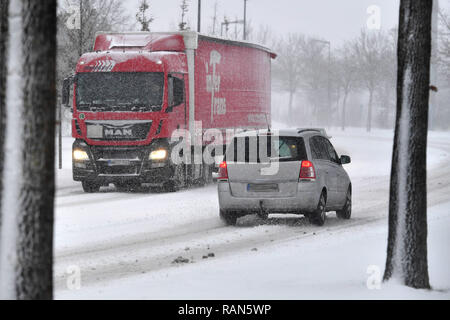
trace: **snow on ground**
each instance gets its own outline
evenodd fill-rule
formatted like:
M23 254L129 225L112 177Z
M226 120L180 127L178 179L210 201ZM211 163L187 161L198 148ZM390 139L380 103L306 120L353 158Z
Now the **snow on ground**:
M365 285L367 265L379 265L383 271L386 246L386 223L390 166L392 147L392 132L379 129L367 134L364 129L349 129L344 132L330 129L331 140L340 154L349 154L353 162L346 166L353 183L353 218L349 221L338 220L331 212L324 228L312 226L303 217L275 215L263 222L250 216L240 219L237 227L225 227L218 218L218 203L215 185L169 193L161 193L151 189L136 193L117 192L112 186L94 194L84 194L80 183L72 181L71 166L71 137L63 140L63 170L58 170L55 227L55 268L56 298L214 298L218 297L277 298L382 298L449 297L448 291L423 294L417 291L389 285L389 290L368 290ZM446 290L450 288L447 251L439 255L432 253L449 247L450 241L445 231L450 228L449 219L444 213L450 210L450 133L430 133L428 151L429 187L430 225L430 243L430 272L432 285ZM80 267L82 290L67 290L68 267ZM189 259L190 263L179 265L171 263L178 255ZM201 257L213 252L215 257L205 259Z
M308 235L292 241L268 245L245 252L240 252L232 257L219 257L209 258L204 262L162 270L149 274L135 276L73 291L64 291L56 296L60 299L76 299L80 298L97 299L116 299L120 298L135 299L406 299L450 299L450 275L447 268L450 263L450 253L448 249L450 242L450 202L430 208L429 231L429 262L430 280L434 291L416 290L390 283L382 283L380 289L367 285L369 277L375 276L371 268L379 269L381 277L384 268L387 240L387 228L385 222L379 222L335 232Z

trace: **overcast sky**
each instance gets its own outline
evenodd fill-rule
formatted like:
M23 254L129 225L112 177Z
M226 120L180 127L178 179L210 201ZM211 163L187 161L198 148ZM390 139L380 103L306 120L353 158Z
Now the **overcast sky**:
M366 10L372 5L378 6L380 10L380 23L382 29L390 29L398 24L399 0L394 0L268 0L247 0L247 18L256 30L260 24L266 24L277 34L292 32L300 32L319 37L339 43L343 40L356 36L362 28L366 26L367 20L370 16ZM151 12L155 19L151 26L153 31L164 31L175 28L180 19L181 11L179 7L181 0L149 0ZM222 23L224 15L233 20L237 18L242 20L244 0L202 0L202 31L205 32L208 27L212 25L212 18L214 10L214 2L218 3L218 16ZM188 0L189 6L188 18L193 29L197 27L197 0ZM129 0L126 5L133 17L137 10L140 0Z
M274 34L278 35L293 32L298 32L331 41L333 46L338 46L344 40L350 39L358 35L361 29L367 27L367 22L374 16L367 11L374 6L379 9L379 16L380 28L386 30L390 29L398 24L399 0L247 0L247 19L255 31L262 25L267 25ZM181 17L180 0L148 0L151 14L155 19L151 26L151 31L172 31L176 30ZM229 20L242 19L243 15L244 0L202 0L202 32L206 34L212 24L212 18L214 14L214 6L217 2L219 25L226 16ZM188 0L189 8L187 19L192 30L197 30L197 12L198 0ZM133 22L141 0L126 0L124 4ZM450 12L450 0L439 0L439 6ZM230 25L230 32L234 32L234 27ZM68 0L77 3L79 0ZM63 0L57 0L61 5Z

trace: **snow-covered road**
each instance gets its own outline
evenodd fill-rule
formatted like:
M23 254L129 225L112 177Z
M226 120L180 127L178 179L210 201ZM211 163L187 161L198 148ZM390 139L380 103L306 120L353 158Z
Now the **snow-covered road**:
M225 227L218 218L218 205L215 185L180 191L176 193L159 193L153 189L137 193L119 193L112 187L103 189L98 194L84 194L79 183L72 182L70 156L72 138L66 138L64 142L64 161L63 170L58 171L56 209L55 246L56 262L55 266L56 298L70 298L102 297L95 288L101 287L104 293L108 293L108 284L113 283L118 289L117 280L125 284L127 278L140 276L151 277L182 268L201 270L213 260L240 263L240 258L254 254L254 248L260 249L278 248L298 243L311 243L316 235L331 243L344 231L350 237L353 230L358 231L371 228L386 220L388 197L389 176L392 145L392 134L386 131L376 131L370 134L354 129L344 133L340 131L331 132L333 142L339 153L350 154L352 162L347 168L353 183L353 218L348 221L337 220L333 212L328 214L328 219L324 227L311 226L303 217L272 215L266 222L251 216L240 218L237 227ZM450 134L431 133L429 139L428 162L429 169L428 188L429 207L450 202ZM69 267L80 268L81 290L68 290L67 283ZM177 286L170 282L169 287L180 294L175 297L194 298L199 294L189 295L182 282ZM122 294L105 296L127 298L134 287L124 286ZM138 296L158 298L159 287L148 288L148 294ZM189 259L188 265L171 263L179 256ZM284 281L283 274L272 275L273 280ZM202 258L213 252L215 257ZM265 297L263 290L257 298ZM166 289L163 297L170 297ZM274 298L268 291L266 297ZM216 273L218 280L222 273ZM156 283L164 285L162 280Z

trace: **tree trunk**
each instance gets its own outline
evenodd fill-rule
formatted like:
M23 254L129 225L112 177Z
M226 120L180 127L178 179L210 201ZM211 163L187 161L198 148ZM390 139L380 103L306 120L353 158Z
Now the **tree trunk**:
M294 93L295 92L291 91L289 93L289 97L288 114L287 123L290 125L292 125L293 113L292 107L293 105L293 97Z
M8 35L8 14L9 0L3 0L0 4L0 209L2 204L3 178L3 166L4 154L3 150L5 133L5 113L6 109L5 104L6 82L6 56L7 58L6 51ZM0 231L1 229L2 220L0 213Z
M387 256L384 281L394 277L400 279L405 285L416 288L430 288L429 282L427 260L427 204L426 181L426 153L428 121L429 79L431 43L431 23L432 1L424 0L402 0L400 6L400 16L398 42L397 110L392 165L389 206L389 228Z
M347 96L348 96L347 92L344 92L343 102L342 109L342 119L341 128L343 132L345 130L346 122L346 104Z
M7 91L7 118L5 160L5 182L9 187L4 190L2 214L4 218L2 227L1 274L1 288L2 298L15 299L51 299L53 295L53 229L55 112L56 95L55 88L56 40L56 0L41 1L29 0L10 0L9 21L10 28Z
M367 123L366 128L367 132L370 132L371 130L372 118L372 114L373 96L373 89L370 89L369 92L369 99L368 110Z

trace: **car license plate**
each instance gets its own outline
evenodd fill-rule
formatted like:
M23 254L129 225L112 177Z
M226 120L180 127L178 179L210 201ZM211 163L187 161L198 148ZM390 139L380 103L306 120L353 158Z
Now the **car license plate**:
M278 184L251 184L251 183L247 185L247 191L254 192L277 192L279 191Z

